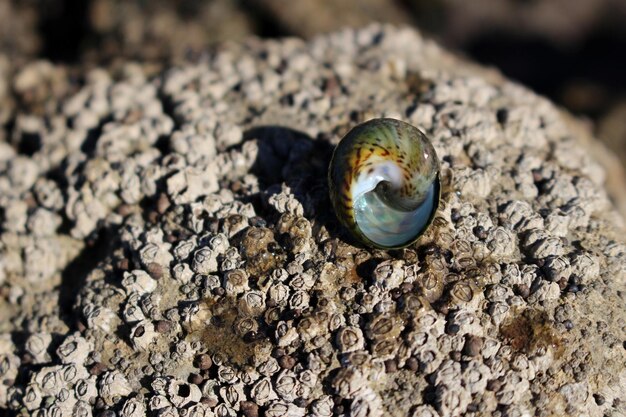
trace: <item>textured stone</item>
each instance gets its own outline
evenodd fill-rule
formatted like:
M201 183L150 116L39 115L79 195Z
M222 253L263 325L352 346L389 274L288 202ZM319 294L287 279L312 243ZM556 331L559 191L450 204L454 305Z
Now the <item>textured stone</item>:
M105 413L177 415L179 407L192 415L328 416L334 414L373 416L508 414L600 415L624 411L626 392L626 266L622 219L606 195L606 174L587 130L546 100L496 74L452 56L413 30L376 25L317 37L308 42L293 39L231 43L203 61L179 65L151 79L140 66L128 64L115 76L100 68L87 73L81 85L69 88L68 71L48 63L35 63L5 84L31 87L3 92L30 104L17 110L16 121L0 143L12 155L0 159L0 410L72 414L92 405ZM417 243L403 250L381 251L355 246L329 209L326 169L334 145L356 123L380 116L400 118L421 128L431 137L442 164L443 198L433 225ZM24 146L35 134L37 147Z

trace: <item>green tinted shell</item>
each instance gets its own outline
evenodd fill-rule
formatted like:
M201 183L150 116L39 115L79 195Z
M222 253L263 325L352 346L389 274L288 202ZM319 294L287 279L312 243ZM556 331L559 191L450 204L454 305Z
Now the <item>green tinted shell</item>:
M431 222L438 207L440 195L439 163L434 148L424 133L409 124L395 119L384 118L370 120L353 128L338 144L331 160L328 176L331 201L340 222L360 241L368 246L382 248L401 248L413 243L425 230Z

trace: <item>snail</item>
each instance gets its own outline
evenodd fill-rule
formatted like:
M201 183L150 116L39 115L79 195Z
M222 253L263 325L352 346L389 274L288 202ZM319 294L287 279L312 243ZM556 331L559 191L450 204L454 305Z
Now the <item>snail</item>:
M438 208L440 196L440 166L434 147L424 133L411 125L396 119L382 118L367 121L355 127L346 134L335 148L328 171L330 199L338 219L360 242L368 246L385 249L406 247L417 240L430 224Z

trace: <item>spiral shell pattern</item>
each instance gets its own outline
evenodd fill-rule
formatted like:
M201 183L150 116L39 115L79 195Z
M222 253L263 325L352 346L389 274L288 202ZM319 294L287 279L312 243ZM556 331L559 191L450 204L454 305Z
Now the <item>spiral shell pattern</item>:
M439 162L433 146L424 133L409 124L395 119L384 118L370 120L353 128L338 144L331 160L328 176L331 201L338 219L358 240L369 246L381 248L398 248L407 246L416 240L429 225L438 207L440 195Z

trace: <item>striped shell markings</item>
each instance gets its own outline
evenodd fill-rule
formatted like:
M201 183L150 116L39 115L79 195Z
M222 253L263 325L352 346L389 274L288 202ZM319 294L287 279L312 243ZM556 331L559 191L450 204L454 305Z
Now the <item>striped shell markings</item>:
M409 124L396 119L382 118L368 121L353 128L337 145L330 163L328 177L331 201L338 219L360 242L368 246L387 249L405 247L417 240L431 222L438 207L440 195L439 162L433 146L424 133Z

